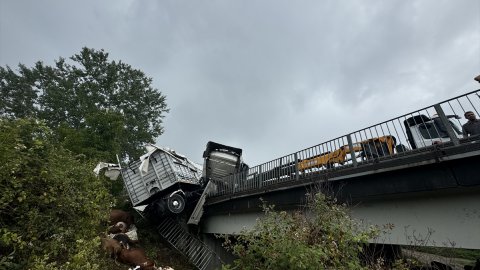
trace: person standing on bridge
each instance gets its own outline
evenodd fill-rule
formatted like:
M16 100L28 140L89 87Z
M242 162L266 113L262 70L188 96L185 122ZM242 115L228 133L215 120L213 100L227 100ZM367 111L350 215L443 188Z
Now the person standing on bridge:
M463 125L462 128L463 135L465 138L469 136L471 136L480 135L480 120L476 119L476 118L475 114L471 111L467 111L464 115L467 120L468 118L468 122Z

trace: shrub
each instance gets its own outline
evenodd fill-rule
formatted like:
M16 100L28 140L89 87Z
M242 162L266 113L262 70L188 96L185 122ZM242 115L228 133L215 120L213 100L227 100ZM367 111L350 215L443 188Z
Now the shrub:
M231 241L226 238L225 246L238 256L233 265L223 267L227 269L366 269L362 264L358 256L367 240L375 236L379 233L377 228L373 227L363 230L361 224L353 220L349 216L345 205L341 205L321 193L317 193L310 201L303 212L298 211L291 213L283 211L274 211L274 206L264 206L265 216L257 222L252 230L243 232L235 241Z
M80 156L74 156L54 141L51 130L42 123L34 119L26 119L10 120L0 119L0 191L0 267L7 266L12 269L62 269L97 269L94 264L87 265L87 261L96 261L99 249L98 232L103 229L105 223L101 224L102 220L106 221L109 206L113 203L113 199L101 178L94 177L92 170L94 164Z

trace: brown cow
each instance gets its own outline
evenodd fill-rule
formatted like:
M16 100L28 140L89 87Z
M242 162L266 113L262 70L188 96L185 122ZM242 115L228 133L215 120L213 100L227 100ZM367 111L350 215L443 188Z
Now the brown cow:
M123 248L130 249L130 245L133 245L138 243L140 241L136 240L132 240L128 235L123 233L118 233L120 234L114 234L112 238L119 242L122 247Z
M132 266L139 266L141 270L154 270L158 269L153 261L147 258L147 257L144 250L140 248L133 248L129 249L122 249L120 253L119 252L118 260L123 263Z
M122 247L118 241L114 239L106 237L101 237L101 245L103 249L108 255L108 256L112 258L116 261L122 249Z
M127 227L126 226L127 231L129 227L133 224L134 224L134 218L132 214L128 212L121 210L116 209L112 209L110 213L109 220L109 225L114 225L118 223L119 222L123 222L125 223Z
M108 233L115 234L122 233L126 233L127 231L127 226L125 222L119 222L114 225L113 225L108 229Z

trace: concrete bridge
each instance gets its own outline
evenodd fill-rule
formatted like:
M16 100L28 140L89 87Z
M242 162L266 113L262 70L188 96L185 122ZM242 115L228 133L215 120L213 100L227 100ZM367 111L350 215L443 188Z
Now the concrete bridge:
M320 190L334 195L341 201L347 202L351 207L353 217L372 224L394 224L394 229L381 240L383 243L409 245L415 244L480 249L480 141L466 141L457 146L450 144L438 145L379 163L371 163L361 166L344 169L336 173L315 172L302 176L299 180L284 182L258 189L210 198L206 202L201 224L201 232L209 234L238 234L243 229L251 228L257 218L262 216L260 197L269 204L275 204L276 209L289 210L301 209L305 204L307 194Z

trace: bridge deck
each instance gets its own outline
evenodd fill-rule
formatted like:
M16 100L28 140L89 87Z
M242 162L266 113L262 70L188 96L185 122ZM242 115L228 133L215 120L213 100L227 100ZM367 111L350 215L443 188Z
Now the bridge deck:
M376 163L342 169L334 173L317 172L303 175L298 181L292 180L265 186L257 190L241 190L227 196L220 196L208 199L205 206L205 214L201 222L201 231L205 233L216 233L235 234L246 228L251 228L258 218L262 216L261 198L269 204L274 204L277 210L294 210L303 209L307 199L306 194L320 190L332 193L340 199L349 203L354 218L362 220L370 224L394 224L394 229L382 238L371 240L376 242L407 245L418 244L430 246L456 247L480 249L480 175L478 167L480 163L480 141L465 142L458 146L444 145ZM429 238L427 243L412 243L413 239Z
M250 168L235 175L216 180L216 189L209 193L205 203L205 213L200 224L202 233L240 233L241 228L250 228L262 214L262 199L269 204L274 204L277 210L293 210L304 209L308 195L320 191L334 195L340 201L350 204L353 216L368 223L380 225L391 223L395 228L383 243L402 244L413 244L407 239L427 237L432 241L424 245L453 245L459 247L480 249L480 135L466 138L460 134L461 116L468 110L480 112L480 89L434 105L351 133Z
M320 183L337 181L341 181L344 185L348 182L353 185L351 180L355 180L355 186L361 185L349 197L365 197L373 194L367 190L377 188L366 184L379 179L389 186L399 179L403 179L404 185L404 190L384 190L385 194L420 191L418 185L418 181L424 182L427 180L433 183L425 187L432 189L461 186L473 186L480 185L480 174L475 164L480 164L480 141L464 141L456 147L451 144L439 145L412 151L402 155L392 156L377 163L360 164L356 167L349 165L333 171L320 171L301 174L298 178L290 177L282 181L273 181L258 188L238 186L235 191L229 194L208 198L206 205L211 205L238 198L254 196L282 190L309 186ZM360 190L365 191L364 195L360 194ZM447 178L449 181L440 181Z

